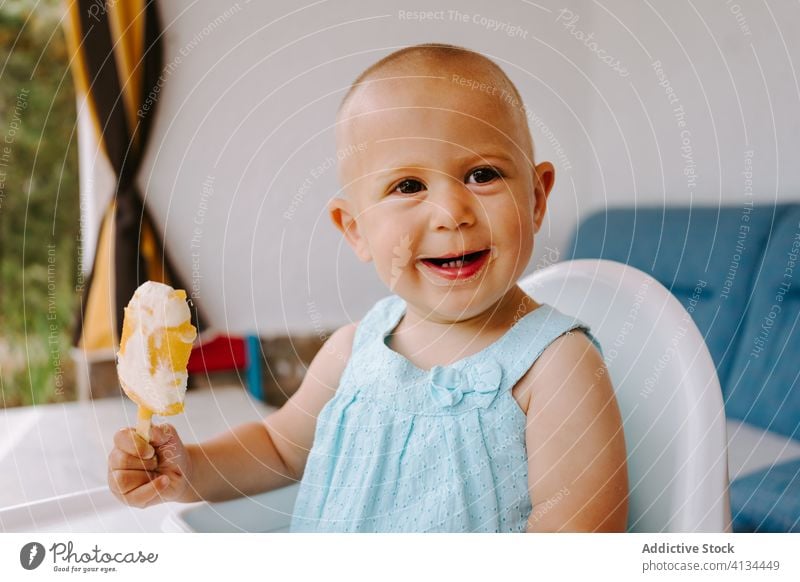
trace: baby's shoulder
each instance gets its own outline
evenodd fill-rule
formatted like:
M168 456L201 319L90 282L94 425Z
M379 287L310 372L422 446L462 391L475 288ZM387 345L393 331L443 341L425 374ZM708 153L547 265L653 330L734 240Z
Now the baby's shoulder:
M602 356L589 334L583 328L577 327L566 331L553 340L543 351L531 367L571 363L581 366L591 365L602 361Z
M346 364L350 358L357 329L360 322L356 321L342 326L335 330L325 342L321 349L326 360L331 360L340 363L342 369Z
M569 380L571 384L573 379L603 378L607 377L604 360L596 345L583 329L576 328L564 332L550 343L516 384L514 391L521 401L529 405L532 396L543 397L543 392L550 390L558 390Z

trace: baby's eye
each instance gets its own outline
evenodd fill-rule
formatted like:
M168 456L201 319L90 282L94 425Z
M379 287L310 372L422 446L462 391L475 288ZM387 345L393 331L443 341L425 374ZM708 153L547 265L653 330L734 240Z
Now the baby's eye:
M481 184L488 183L502 176L500 174L495 168L488 167L484 167L473 170L468 176L467 183L476 183Z
M404 179L396 185L393 191L399 192L403 194L414 194L419 192L425 189L425 186L419 181L415 179Z

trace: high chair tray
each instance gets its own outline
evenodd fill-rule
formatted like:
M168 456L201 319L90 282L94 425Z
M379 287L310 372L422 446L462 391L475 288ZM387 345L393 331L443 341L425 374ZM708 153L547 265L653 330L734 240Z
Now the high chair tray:
M171 513L162 521L162 530L166 532L202 532L209 533L254 532L260 533L273 532L288 532L291 520L291 514L300 484L290 486L254 496L216 503L207 503L195 504Z
M159 504L145 509L138 509L125 505L115 498L106 486L102 486L70 494L47 498L0 509L0 532L9 533L36 532L61 533L82 533L123 532L127 533L158 532L165 518L175 511L181 509L187 509L186 505L174 503Z

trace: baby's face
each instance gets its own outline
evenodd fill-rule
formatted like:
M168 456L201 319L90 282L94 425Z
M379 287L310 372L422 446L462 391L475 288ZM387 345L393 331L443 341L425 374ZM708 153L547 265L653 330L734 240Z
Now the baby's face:
M358 117L342 123L337 131L338 149L344 157L338 172L347 196L331 201L331 216L362 261L373 261L379 276L391 291L399 295L425 316L453 322L473 317L494 306L515 284L527 265L533 251L534 235L541 225L554 172L549 162L533 167L525 146L524 130L515 111L502 102L500 93L476 92L447 79L412 79L377 81L354 95L350 114Z

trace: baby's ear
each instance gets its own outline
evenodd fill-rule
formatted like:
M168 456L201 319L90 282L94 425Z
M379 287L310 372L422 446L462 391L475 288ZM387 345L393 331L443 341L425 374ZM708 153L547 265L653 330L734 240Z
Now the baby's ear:
M354 206L349 199L336 197L331 200L328 204L328 208L331 219L334 224L343 234L345 238L359 259L364 262L368 262L372 260L371 254L365 239L359 228L353 208Z
M555 179L555 169L550 162L542 162L535 166L533 175L535 195L534 224L535 233L538 233L545 215L547 206L547 199L552 189Z

